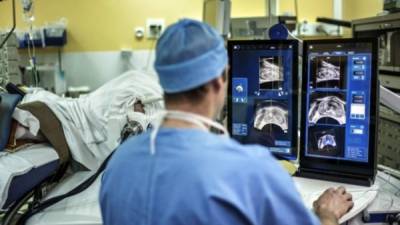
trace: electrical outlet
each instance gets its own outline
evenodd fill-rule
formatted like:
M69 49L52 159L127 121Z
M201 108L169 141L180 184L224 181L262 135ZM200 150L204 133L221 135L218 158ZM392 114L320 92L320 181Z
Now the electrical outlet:
M136 38L138 39L142 39L144 37L145 31L144 27L136 27L134 31L135 35Z
M158 39L161 35L164 29L165 25L165 20L163 19L147 19L146 27L147 31L146 31L148 40L149 39Z

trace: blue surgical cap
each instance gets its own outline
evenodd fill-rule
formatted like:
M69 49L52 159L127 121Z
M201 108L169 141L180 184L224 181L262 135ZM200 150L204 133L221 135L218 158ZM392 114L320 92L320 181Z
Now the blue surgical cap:
M225 48L224 41L218 33L208 25L198 21L189 19L183 19L167 28L157 43L155 69L157 71L161 85L165 93L178 93L193 89L202 85L220 76L228 63L227 52Z

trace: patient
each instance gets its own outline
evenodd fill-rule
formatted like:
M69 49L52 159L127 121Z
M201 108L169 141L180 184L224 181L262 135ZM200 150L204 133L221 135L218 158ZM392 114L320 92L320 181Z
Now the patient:
M74 163L80 168L91 170L96 170L108 155L119 145L122 140L127 138L136 132L142 132L148 128L152 117L157 111L163 108L162 91L154 76L137 71L129 71L108 82L93 92L89 94L76 99L62 98L47 91L35 88L28 91L12 116L15 121L11 144L32 142L33 143L47 141L51 143L59 154L64 154L68 151ZM58 152L60 148L68 148L62 153ZM58 131L55 129L59 123Z
M6 147L6 151L11 152L9 153L15 152L36 143L44 143L48 141L41 132L37 132L37 134L33 134L29 129L29 127L26 127L14 119L12 122L12 128L10 137L8 143ZM128 137L134 136L146 130L140 123L134 120L128 120L124 127L122 129L120 135L121 142L125 141ZM134 112L142 113L144 117L146 114L143 103L139 99L134 104L132 108Z

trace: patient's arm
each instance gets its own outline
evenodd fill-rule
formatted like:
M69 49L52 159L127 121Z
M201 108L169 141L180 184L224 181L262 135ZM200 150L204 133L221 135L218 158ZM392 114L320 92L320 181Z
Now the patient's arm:
M15 133L15 139L17 140L21 139L28 140L41 141L45 141L45 139L41 133L40 132L36 135L32 134L29 130L29 129L25 127L18 123L17 124L17 125Z
M5 147L8 152L12 153L18 151L22 149L28 145L31 145L37 143L42 143L47 142L43 135L42 135L39 131L37 135L32 134L29 130L29 129L23 126L15 120L12 120L12 123L8 141Z

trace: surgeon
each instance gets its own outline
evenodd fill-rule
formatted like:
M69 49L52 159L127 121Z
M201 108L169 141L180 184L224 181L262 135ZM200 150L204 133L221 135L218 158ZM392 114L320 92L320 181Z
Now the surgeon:
M323 193L314 204L314 213L305 207L288 173L284 171L266 148L257 145L243 146L228 137L225 128L213 120L223 107L226 94L226 85L227 55L223 39L209 26L198 21L183 19L169 27L157 43L155 68L165 93L164 97L166 109L159 124L154 126L152 130L141 135L127 140L117 151L106 168L102 181L100 200L104 225L281 225L312 225L316 224L337 225L339 219L353 207L352 197L344 188L330 189ZM211 133L210 130L218 130L222 135Z

